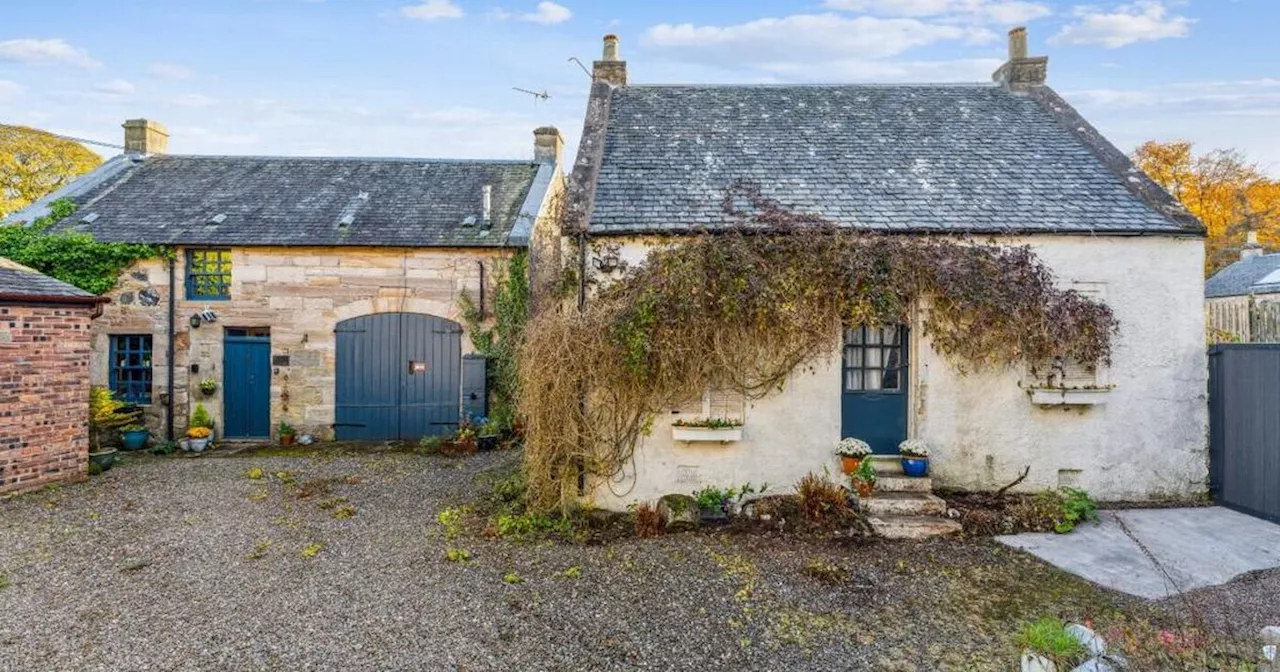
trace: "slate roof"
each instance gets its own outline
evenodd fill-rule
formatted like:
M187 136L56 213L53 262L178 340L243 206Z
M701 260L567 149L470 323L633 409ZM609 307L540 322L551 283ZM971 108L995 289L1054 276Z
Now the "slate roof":
M117 157L129 165L114 164L104 175L74 186L67 194L80 208L59 227L86 231L103 241L202 245L505 246L541 166L535 162L414 159L254 157L158 155L145 158ZM483 226L483 186L492 185L491 227ZM27 216L41 214L35 208Z
M726 187L741 178L761 185L763 193L792 211L817 214L844 226L890 231L1135 233L1158 232L1203 233L1203 229L1053 93L1049 103L1032 95L1016 95L1000 85L886 85L756 86L625 86L612 90L589 223L591 233L628 233L712 228L730 221L721 208Z
M1280 253L1257 256L1237 261L1214 274L1205 284L1205 298L1216 298L1254 294L1280 293L1280 280L1273 276L1280 276Z
M7 300L27 298L33 300L44 298L84 299L86 303L99 302L98 297L69 284L50 277L0 256L0 296Z

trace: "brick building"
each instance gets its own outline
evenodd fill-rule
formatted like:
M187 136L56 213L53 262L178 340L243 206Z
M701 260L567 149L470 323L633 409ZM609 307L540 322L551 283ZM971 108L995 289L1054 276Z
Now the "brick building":
M87 470L90 337L90 324L105 300L0 257L0 495L36 489L50 483L83 478Z

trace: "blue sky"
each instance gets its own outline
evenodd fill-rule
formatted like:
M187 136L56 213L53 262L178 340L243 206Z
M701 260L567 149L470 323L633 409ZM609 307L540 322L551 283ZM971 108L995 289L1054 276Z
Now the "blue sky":
M599 55L601 35L616 31L635 83L986 81L1005 54L1005 31L1016 23L1029 25L1032 54L1050 56L1049 82L1126 152L1145 139L1191 139L1200 149L1239 148L1273 174L1280 174L1280 50L1272 33L1280 20L1280 2L1271 0L1095 0L1083 3L1054 0L744 0L732 1L332 0L0 0L0 123L17 123L119 143L125 118L148 117L169 126L174 153L521 158L531 154L533 127L554 123L575 146L590 81L569 57L588 63ZM515 91L512 87L548 92L547 102Z

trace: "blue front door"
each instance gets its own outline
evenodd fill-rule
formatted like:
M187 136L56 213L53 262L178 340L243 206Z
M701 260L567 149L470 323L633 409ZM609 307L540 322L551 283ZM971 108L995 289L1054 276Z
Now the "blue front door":
M842 405L842 438L852 437L865 440L876 454L894 454L898 452L898 444L907 438L908 334L906 326L892 325L888 326L857 326L844 329L843 338Z
M224 337L224 437L231 439L261 439L270 437L270 416L271 350L269 333L264 329L239 329L227 328Z

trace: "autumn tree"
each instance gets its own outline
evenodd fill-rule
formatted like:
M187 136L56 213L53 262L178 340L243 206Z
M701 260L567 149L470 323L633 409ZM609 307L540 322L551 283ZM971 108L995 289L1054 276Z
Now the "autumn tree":
M23 126L0 125L0 217L18 210L94 168L102 162L99 156L78 143L60 138L43 131Z
M1206 225L1208 233L1206 244L1206 273L1211 274L1237 260L1249 231L1256 231L1262 244L1270 250L1280 249L1280 182L1267 176L1241 153L1235 150L1216 150L1196 156L1190 142L1157 143L1153 141L1140 146L1133 155L1134 162Z

